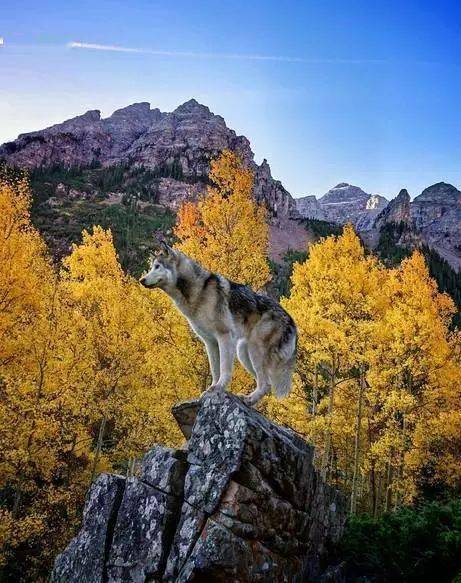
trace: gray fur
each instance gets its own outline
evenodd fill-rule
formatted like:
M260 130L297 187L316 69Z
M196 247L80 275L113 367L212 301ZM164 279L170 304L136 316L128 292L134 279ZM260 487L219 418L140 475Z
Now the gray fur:
M162 289L173 301L187 319L191 327L205 345L210 365L212 384L207 390L226 390L231 380L235 355L249 373L256 377L257 387L250 395L242 397L248 405L254 405L273 387L277 397L285 396L290 392L292 375L295 362L297 334L295 323L289 315L278 303L269 297L255 292L248 287L232 282L220 275L211 273L184 254L164 244L162 250L154 259L150 271L139 280L145 287Z

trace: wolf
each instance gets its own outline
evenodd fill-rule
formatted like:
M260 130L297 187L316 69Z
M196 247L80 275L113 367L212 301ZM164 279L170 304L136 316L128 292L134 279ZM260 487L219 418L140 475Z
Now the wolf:
M145 288L159 288L169 296L205 346L208 357L212 381L206 392L225 391L231 381L235 355L243 366L256 380L256 389L250 395L239 395L247 405L253 406L273 387L276 397L286 396L291 390L292 375L295 363L297 342L297 330L293 319L276 301L267 296L256 293L248 287L233 282L219 274L210 272L182 252L162 242L157 253L152 259L150 271L139 280Z

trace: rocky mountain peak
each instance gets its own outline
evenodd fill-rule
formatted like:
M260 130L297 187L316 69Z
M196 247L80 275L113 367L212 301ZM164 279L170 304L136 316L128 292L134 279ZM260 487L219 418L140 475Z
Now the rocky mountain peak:
M100 110L89 110L82 115L76 117L69 121L74 121L79 120L85 122L90 122L90 123L99 121L101 118L101 114Z
M400 199L406 199L410 200L410 196L407 190L405 189L401 189L397 197L395 198Z
M411 205L411 212L412 226L420 232L424 241L433 248L454 267L458 269L461 267L461 192L451 184L441 182L430 186L414 199Z
M256 199L267 207L272 217L286 217L295 212L295 203L291 196L271 174L269 165L266 160L259 166L254 161L254 156L247 138L239 135L226 125L224 118L211 112L209 108L194 99L190 99L170 113L163 113L158 109L151 109L149 102L135 103L117 110L109 117L102 119L99 110L94 110L40 131L21 135L17 140L0 146L0 158L14 166L33 168L60 165L84 168L97 162L105 166L119 163L141 165L147 169L155 169L160 175L157 197L160 203L175 210L183 200L195 197L204 190L211 161L225 148L237 152L255 174L254 194Z
M385 225L392 223L399 224L403 222L409 225L410 221L410 197L406 189L401 189L397 197L396 197L390 201L386 208L383 209L376 218L374 225L375 228L380 229Z
M453 202L461 197L461 192L457 188L450 184L444 182L440 182L430 186L424 190L420 195L415 198L415 202L434 202L438 203L449 202Z
M312 195L300 198L296 200L297 209L302 217L323 220L335 223L344 224L350 221L360 231L367 231L371 229L375 219L382 209L386 207L388 201L383 197L379 195L372 195L365 192L361 188L348 183L342 182L331 189L319 199Z
M332 188L319 199L322 204L330 204L343 203L349 201L360 199L366 202L369 198L370 194L366 193L359 187L346 183L340 183Z
M139 103L135 103L119 109L113 112L109 119L122 118L126 118L128 119L133 117L148 116L151 114L150 103L146 102L141 102Z
M172 112L177 115L190 114L198 115L206 117L211 117L213 115L208 107L200 103L196 100L192 98L179 106Z
M74 117L61 123L53 125L45 129L21 134L18 137L17 141L26 138L44 135L45 133L52 134L56 134L67 131L68 132L77 131L80 129L94 124L100 122L101 118L101 114L100 110L89 110L82 114ZM0 156L1 154L1 146L0 148Z

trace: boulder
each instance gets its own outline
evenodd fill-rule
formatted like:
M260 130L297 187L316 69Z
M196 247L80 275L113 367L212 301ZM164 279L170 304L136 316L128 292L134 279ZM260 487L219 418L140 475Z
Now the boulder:
M197 401L182 403L173 408L173 413L188 442L183 450L155 447L143 457L139 477L125 478L102 474L91 488L85 510L82 530L56 560L51 581L132 582L156 581L177 582L202 581L231 582L294 582L310 581L321 576L321 566L329 547L337 542L342 533L346 514L343 496L323 481L313 465L313 448L291 430L273 423L230 393L212 393Z

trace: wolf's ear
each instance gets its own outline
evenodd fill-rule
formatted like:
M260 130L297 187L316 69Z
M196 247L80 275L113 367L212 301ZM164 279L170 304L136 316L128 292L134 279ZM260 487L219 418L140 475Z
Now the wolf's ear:
M153 255L156 256L160 254L161 252L161 242L154 234L153 239L153 246L152 244L153 251Z
M161 242L161 247L162 253L166 255L171 259L177 258L177 254L175 250L171 247L164 241Z
M155 256L164 255L169 255L169 247L164 240L158 238L154 236L153 243L153 248L154 254Z

